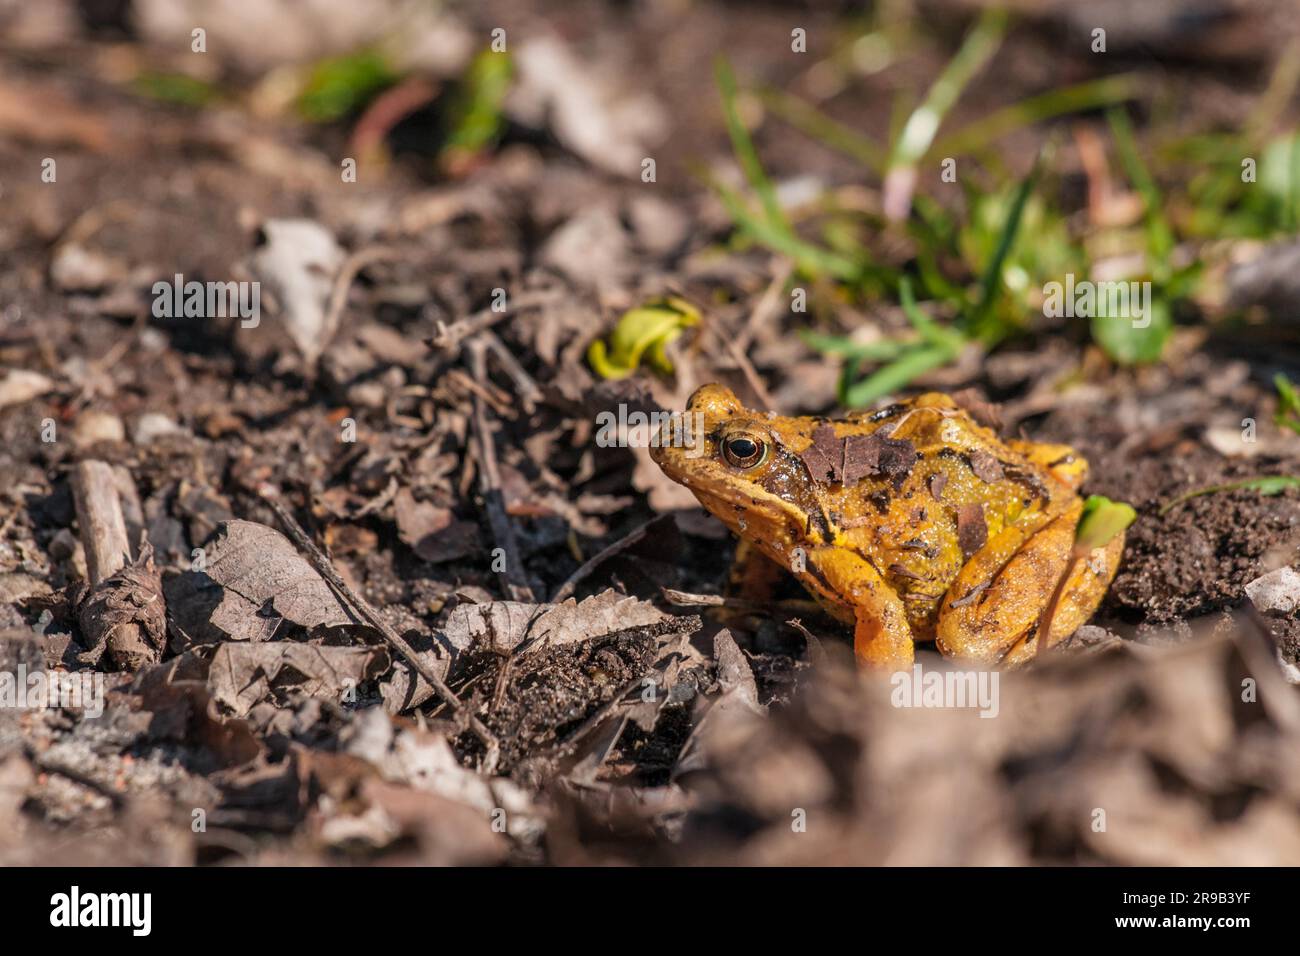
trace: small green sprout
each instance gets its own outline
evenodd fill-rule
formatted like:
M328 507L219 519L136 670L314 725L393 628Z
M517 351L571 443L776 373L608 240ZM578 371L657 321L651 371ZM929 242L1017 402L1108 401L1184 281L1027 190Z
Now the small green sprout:
M515 70L511 57L507 54L485 49L477 55L467 69L447 114L446 137L440 158L444 168L453 170L465 167L471 158L495 145L505 127L504 102L513 82Z
M1274 378L1274 383L1278 393L1279 403L1273 422L1278 426L1287 428L1300 434L1300 395L1285 374L1279 373Z
M342 118L360 109L382 90L396 82L399 77L384 55L372 48L354 53L319 61L312 67L304 88L297 101L297 109L304 118L313 122L331 122Z
M1135 509L1127 503L1113 501L1105 496L1091 495L1085 501L1082 515L1076 529L1074 553L1085 555L1098 548L1105 547L1132 524L1137 516Z

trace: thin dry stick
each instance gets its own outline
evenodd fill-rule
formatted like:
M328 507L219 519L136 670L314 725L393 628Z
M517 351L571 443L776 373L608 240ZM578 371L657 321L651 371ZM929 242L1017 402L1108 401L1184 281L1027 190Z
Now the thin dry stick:
M458 348L464 340L492 327L498 323L517 314L520 310L546 305L561 298L562 292L553 289L518 293L505 310L500 312L489 307L445 326L440 321L436 333L427 341L431 348L450 352Z
M346 303L348 293L353 282L363 269L374 263L402 257L401 251L390 247L377 245L362 248L351 254L343 263L334 277L323 326L329 336L336 330Z
M112 466L100 461L89 460L76 463L71 474L71 485L86 558L88 575L92 586L120 571L130 559L130 546L117 482Z
M525 412L531 414L542 397L542 390L495 333L491 331L485 331L478 336L484 341L497 359L503 371L509 376L515 387Z
M727 341L726 346L727 350L740 368L748 384L765 408L775 411L775 404L770 394L745 353L731 341Z
M653 525L664 520L662 515L645 523L603 549L583 564L560 585L550 599L550 603L558 604L573 594L577 584L587 577L594 569L609 557L624 550L642 540Z
M473 397L473 425L479 461L479 482L494 541L504 551L506 564L505 571L507 591L511 600L529 602L535 601L532 590L523 574L523 563L505 507L497 459L483 399L477 393ZM466 344L470 354L473 378L481 383L486 381L486 344L476 340Z
M500 746L495 736L456 696L437 673L420 660L415 650L359 595L342 579L330 560L312 540L280 501L275 490L267 485L259 489L260 496L272 510L295 544L306 553L316 571L351 604L366 623L380 632L383 637L437 692L458 717L462 719L485 746L486 751L482 771L489 774L494 773L499 758Z
M774 257L774 274L773 278L749 316L739 335L734 340L737 347L743 352L747 352L750 343L759 327L777 315L784 287L793 270L793 262L781 257Z

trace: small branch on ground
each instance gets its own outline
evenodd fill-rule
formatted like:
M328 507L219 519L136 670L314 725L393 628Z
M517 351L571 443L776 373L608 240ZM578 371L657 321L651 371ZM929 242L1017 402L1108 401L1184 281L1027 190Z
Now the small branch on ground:
M506 591L511 600L530 603L536 600L524 573L523 561L516 542L512 525L505 508L496 453L483 399L476 393L473 397L473 416L472 421L479 461L479 483L494 540L505 556ZM480 341L472 341L467 344L473 378L481 384L486 382L486 345Z
M258 490L262 499L273 511L295 545L305 553L315 569L355 609L365 622L378 631L388 644L394 648L420 676L430 684L452 710L482 742L486 750L482 770L486 774L494 773L499 759L500 747L495 735L459 700L439 675L424 663L411 645L392 628L372 607L345 582L328 557L311 539L280 500L277 491L269 485L262 485Z

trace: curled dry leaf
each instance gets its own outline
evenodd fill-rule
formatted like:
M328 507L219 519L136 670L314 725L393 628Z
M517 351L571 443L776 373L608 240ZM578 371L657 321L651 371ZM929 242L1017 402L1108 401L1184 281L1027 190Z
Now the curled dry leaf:
M82 661L97 664L106 651L115 666L126 671L135 671L159 661L166 642L166 616L161 577L153 561L153 548L146 543L138 560L127 565L92 588L81 604L79 618L83 639L87 648Z
M328 306L333 280L343 263L345 254L329 230L312 220L269 220L261 225L266 241L251 257L252 271L273 291L281 305L283 328L311 369L336 335L338 316L331 314Z

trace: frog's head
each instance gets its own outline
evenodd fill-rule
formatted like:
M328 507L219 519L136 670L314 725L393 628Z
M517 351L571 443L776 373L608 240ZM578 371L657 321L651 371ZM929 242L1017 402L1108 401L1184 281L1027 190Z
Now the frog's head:
M745 407L729 388L715 383L699 388L689 400L684 416L690 441L674 441L684 430L664 428L659 446L650 448L651 456L669 477L690 489L704 507L740 536L758 544L781 560L794 545L820 544L830 535L826 513L815 485L798 454L812 441L805 421L773 416Z

